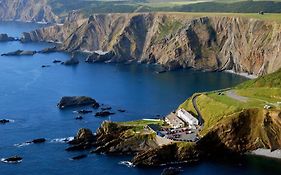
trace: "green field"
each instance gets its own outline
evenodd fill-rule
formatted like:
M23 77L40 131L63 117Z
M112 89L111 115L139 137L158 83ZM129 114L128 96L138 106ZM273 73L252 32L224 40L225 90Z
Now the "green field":
M264 76L254 80L250 80L235 87L230 90L227 90L221 93L219 92L209 92L203 93L198 97L196 102L204 120L204 127L201 133L203 135L206 133L221 120L229 117L246 109L263 109L265 105L270 105L272 110L281 110L281 88L280 84L281 78L281 68L280 70L272 74ZM190 98L181 105L180 108L183 108L194 113L196 113L192 104L192 98ZM228 95L228 91L234 92L237 96L248 99L245 101L240 100Z
M143 131L144 128L148 125L153 124L162 126L164 123L164 121L163 120L157 121L140 120L134 120L136 121L121 122L117 123L120 124L122 126L126 126L133 127L132 131L136 132Z
M177 0L178 1L166 0L147 0L102 0L98 1L92 0L48 0L48 2L51 6L55 13L59 15L64 15L73 10L77 10L79 9L86 15L97 13L122 13L145 12L159 12L163 11L168 12L197 12L236 13L258 13L259 11L263 11L267 13L281 13L281 1L277 0L271 1L263 0L265 1L257 1L235 0L228 1L224 0L206 1L208 0L187 0L183 1ZM260 17L263 18L269 18L267 17Z

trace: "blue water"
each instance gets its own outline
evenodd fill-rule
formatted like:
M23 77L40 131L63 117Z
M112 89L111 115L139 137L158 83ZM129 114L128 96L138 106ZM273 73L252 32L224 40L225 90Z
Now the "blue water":
M86 95L94 98L101 103L112 106L113 110L126 109L127 113L118 113L109 119L116 121L124 121L140 119L147 117L154 117L158 115L165 115L174 109L186 99L195 92L211 90L229 87L245 80L245 78L231 74L223 73L205 73L189 70L184 70L159 74L154 73L156 67L144 65L98 64L90 64L82 63L77 66L69 67L51 63L55 59L66 60L70 56L64 53L54 53L50 54L39 54L34 56L10 57L0 57L0 118L8 118L16 121L5 125L0 125L0 158L19 155L25 159L19 164L8 164L0 163L0 175L40 175L65 174L73 175L106 174L160 174L163 168L146 169L130 168L118 163L123 160L130 160L131 157L123 157L100 155L92 155L80 161L72 161L68 158L81 154L81 152L67 152L63 150L68 146L63 143L50 143L51 139L74 136L78 129L84 127L96 130L102 121L109 118L97 118L90 114L85 116L84 120L80 121L75 120L75 114L70 110L61 111L56 108L56 104L62 96ZM243 162L225 163L204 162L199 164L185 167L183 174L262 174L270 172L278 174L280 162L273 160L252 158ZM0 22L0 33L7 33L12 36L19 37L21 32L30 30L40 27L40 25L30 23ZM32 43L22 44L17 42L0 43L0 54L18 49L29 50L38 50L52 45L47 43ZM48 143L18 147L13 145L41 137L48 138ZM41 65L52 65L48 68L41 68Z

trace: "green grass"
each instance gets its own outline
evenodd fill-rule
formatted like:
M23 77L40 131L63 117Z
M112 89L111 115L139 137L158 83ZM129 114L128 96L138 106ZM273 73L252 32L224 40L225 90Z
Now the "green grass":
M140 120L134 120L136 121L121 122L119 122L119 124L129 126L145 126L150 124L154 124L163 125L163 121L162 120L158 121L154 121Z
M139 132L143 130L147 125L152 124L158 125L162 126L164 123L164 121L162 120L158 121L154 121L140 120L136 120L134 121L120 122L116 123L122 126L128 126L133 127L132 130L134 132Z
M279 69L279 70L271 74L259 77L259 78L252 80L246 82L241 84L242 85L237 86L237 88L242 89L249 88L260 87L281 88L281 69ZM280 18L281 20L281 15Z
M190 12L213 13L227 13L231 14L242 13L248 13L240 15L265 20L274 20L281 21L279 14L268 14L271 13L281 13L281 2L279 1L272 2L268 1L233 1L205 2L205 0L200 1L170 1L166 2L150 1L115 1L111 0L105 1L83 0L48 0L48 2L54 11L58 15L64 15L73 10L79 9L87 16L96 13L122 13L145 12ZM260 15L256 14L260 11L264 11L267 13L264 15Z
M168 19L168 20L161 24L160 23L159 30L159 35L157 39L160 40L164 38L170 34L171 34L176 31L182 27L183 27L183 24L179 21L175 21Z
M229 116L242 111L245 109L263 109L265 104L269 104L275 109L280 110L281 106L276 103L281 101L281 69L277 71L277 72L263 76L254 80L250 80L243 83L232 89L227 89L222 93L225 95L220 95L215 91L211 92L203 93L197 98L197 105L201 113L204 120L204 127L201 133L203 135L207 133L209 129L215 125L220 121L225 118ZM248 98L246 102L240 101L232 98L226 95L228 94L225 92L230 90L234 91L238 95ZM192 97L184 102L180 107L185 109L188 111L195 112L192 102Z
M276 103L280 101L281 101L281 88L248 88L246 89L242 89L236 90L238 94L242 96L249 97L250 99L254 99L257 101L263 102L266 103Z

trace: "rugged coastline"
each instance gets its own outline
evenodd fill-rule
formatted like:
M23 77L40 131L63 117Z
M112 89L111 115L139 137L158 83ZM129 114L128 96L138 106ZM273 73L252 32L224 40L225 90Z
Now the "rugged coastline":
M87 51L94 52L100 50L108 54L98 55L95 53L89 56L90 62L137 62L153 64L156 63L164 66L168 70L172 70L180 68L192 68L200 70L219 71L232 71L239 74L244 73L255 76L263 75L274 72L280 68L280 44L278 40L280 36L280 24L276 22L241 17L217 16L205 17L207 16L197 17L187 14L173 13L169 14L157 13L143 13L138 14L121 14L93 15L88 18L84 18L76 14L74 15L77 22L67 22L63 25L56 25L23 34L23 40L28 41L53 41L62 43L58 49L66 52ZM243 48L239 47L244 44Z
M204 123L199 133L200 139L196 141L177 141L166 138L159 134L162 129L167 130L170 124L163 120L145 120L126 122L115 122L104 121L95 135L89 129L80 129L74 141L70 142L70 147L66 149L67 151L88 150L92 153L101 154L99 153L110 154L132 155L131 163L135 166L144 167L151 167L177 163L190 163L208 159L217 159L227 157L237 157L249 154L268 156L273 158L273 153L279 153L281 146L280 128L281 118L280 93L280 71L256 79L247 81L236 87L228 89L198 94L195 94L196 98L197 108L202 116ZM179 107L188 110L191 114L196 114L195 109L193 98L190 98ZM240 100L239 96L247 95L248 104ZM223 113L213 109L213 105L217 106ZM267 97L271 98L270 102L260 100ZM257 94L263 91L266 86L268 93ZM230 92L237 93L236 96L230 95ZM248 91L256 92L250 95ZM162 128L160 130L152 128ZM275 154L274 158L279 158ZM274 98L271 94L275 94ZM212 102L209 101L212 97Z

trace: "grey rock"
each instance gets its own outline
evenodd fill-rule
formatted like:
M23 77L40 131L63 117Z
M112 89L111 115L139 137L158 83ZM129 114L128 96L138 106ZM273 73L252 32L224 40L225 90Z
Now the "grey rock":
M90 97L82 96L64 96L66 97L62 97L60 101L57 105L58 108L63 109L69 107L85 106L95 104L97 103L96 100Z

